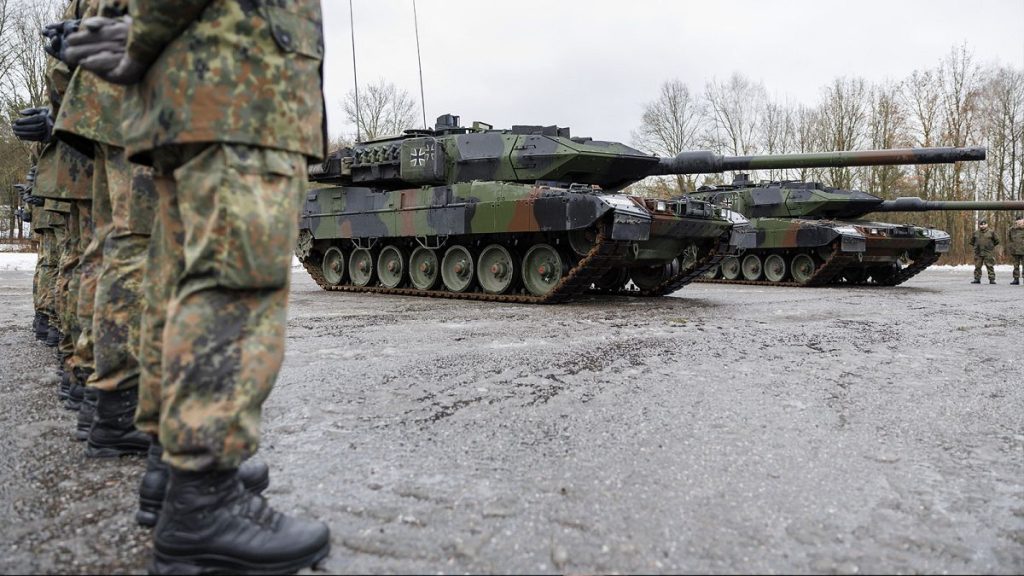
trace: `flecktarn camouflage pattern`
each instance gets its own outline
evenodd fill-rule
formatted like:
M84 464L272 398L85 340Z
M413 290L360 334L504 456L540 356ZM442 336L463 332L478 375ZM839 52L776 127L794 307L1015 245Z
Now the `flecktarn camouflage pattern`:
M631 281L638 295L663 295L681 288L750 239L743 217L694 199L651 200L614 192L664 169L664 161L618 143L571 137L567 128L516 125L510 130L495 130L478 122L471 128L460 127L456 116L441 116L434 130L411 130L402 136L362 143L331 156L324 164L310 170L312 181L339 185L309 190L302 215L297 255L315 280L325 289L525 302L560 302L592 289L619 292Z
M747 216L756 232L756 245L741 254L724 259L720 266L712 269L702 281L807 286L816 286L840 283L889 286L899 285L927 268L950 248L950 236L945 231L916 226L864 220L860 218L870 213L951 210L1015 210L1024 206L1024 202L947 202L927 201L917 198L901 198L889 201L861 191L830 188L814 182L752 182L741 173L731 185L701 188L693 196L728 207ZM985 151L977 148L924 148L920 149L814 154L808 156L821 158L818 166L836 166L931 163L984 160ZM780 168L784 155L776 165L769 156L742 168Z

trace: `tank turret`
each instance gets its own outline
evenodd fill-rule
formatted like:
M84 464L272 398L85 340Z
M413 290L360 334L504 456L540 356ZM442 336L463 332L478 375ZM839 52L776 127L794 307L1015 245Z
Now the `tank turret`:
M930 201L915 197L906 197L888 200L857 190L831 188L815 182L776 182L756 184L747 179L745 174L741 174L728 186L705 187L690 196L728 207L749 217L849 219L861 217L871 213L980 210L1024 210L1024 201L985 202L963 201Z
M471 127L460 127L458 116L445 115L439 118L433 130L410 130L400 136L369 141L336 152L324 164L310 168L310 179L314 181L387 190L394 190L416 186L434 186L481 180L526 183L544 182L600 186L605 191L616 191L650 176L713 173L742 170L949 163L959 161L984 160L984 148L932 148L753 156L723 156L708 152L684 152L672 158L662 158L639 151L624 144L571 136L570 129L553 126L514 126L510 129L498 130L489 125L477 122Z

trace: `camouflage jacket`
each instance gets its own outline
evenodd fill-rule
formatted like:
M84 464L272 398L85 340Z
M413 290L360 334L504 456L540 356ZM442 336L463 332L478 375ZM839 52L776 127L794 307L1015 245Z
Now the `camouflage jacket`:
M81 68L77 68L72 75L55 122L55 133L68 135L64 139L84 152L89 153L74 137L78 137L115 146L123 146L123 140L121 132L122 113L125 88L103 81L97 76ZM75 0L69 8L78 10L83 19L99 14L99 0ZM80 8L81 4L85 6L84 12Z
M193 143L226 142L275 148L300 153L318 160L324 156L324 111L322 91L323 34L320 0L131 0L129 9L134 20L127 51L137 61L150 66L145 78L130 90L138 95L137 104L125 107L125 143L132 161L148 164L150 152L162 146Z
M1013 226L1009 230L1007 235L1008 239L1008 245L1007 247L1010 254L1017 256L1024 256L1024 227Z
M998 237L994 231L990 229L985 231L979 230L975 231L969 243L974 247L974 254L985 256L992 255L994 250L1000 243Z

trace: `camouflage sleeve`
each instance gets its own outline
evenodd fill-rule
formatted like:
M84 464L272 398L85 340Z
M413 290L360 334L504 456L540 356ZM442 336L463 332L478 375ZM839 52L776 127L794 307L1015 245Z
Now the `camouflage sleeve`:
M47 69L46 84L52 115L56 118L60 108L60 105L67 91L71 76L71 71L66 64L53 58L48 58Z
M992 236L993 242L993 246L997 246L1000 245L1000 239L999 239L997 234L993 232Z
M128 54L139 63L147 66L155 60L167 45L176 38L195 20L199 17L212 0L179 0L172 2L165 0L129 0L129 11L133 19L132 27L127 47Z
M117 17L128 13L128 0L100 0L99 15L107 17Z

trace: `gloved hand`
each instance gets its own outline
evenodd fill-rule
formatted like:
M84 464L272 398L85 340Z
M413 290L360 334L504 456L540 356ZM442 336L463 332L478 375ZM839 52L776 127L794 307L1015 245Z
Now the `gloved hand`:
M80 20L67 20L48 24L41 32L43 36L50 41L44 45L44 50L52 57L65 62L66 37L78 30L80 24Z
M83 20L78 31L67 36L65 53L68 63L79 64L83 59L106 52L116 55L118 62L125 51L132 20L128 17L118 18L110 18L97 16Z
M135 84L142 79L148 68L130 57L126 51L127 42L132 23L130 15L116 18L92 17L82 23L87 28L78 32L68 39L70 45L68 50L79 65L111 83L122 85Z
M16 211L16 216L23 222L27 223L31 223L32 220L31 215L31 210L27 211L20 207Z
M32 165L26 175L26 179L29 184L30 188L33 187L36 180L37 170L37 165Z
M26 109L19 111L22 117L12 123L12 130L19 139L25 141L42 142L46 142L50 140L52 134L53 124L50 108L46 107L39 107Z

